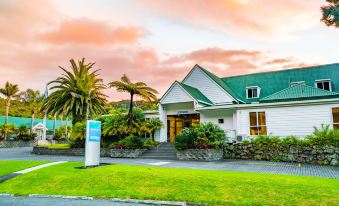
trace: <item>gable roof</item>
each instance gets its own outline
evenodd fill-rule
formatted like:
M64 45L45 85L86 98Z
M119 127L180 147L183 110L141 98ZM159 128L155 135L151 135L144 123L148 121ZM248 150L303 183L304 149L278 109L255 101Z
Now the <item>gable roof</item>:
M328 91L305 85L299 84L301 85L292 86L270 95L266 97L260 99L260 102L271 102L286 101L301 100L319 98L327 97L325 98L339 97L339 93Z
M235 99L239 100L240 99L238 95L226 84L223 80L214 74L210 72L199 65L197 64L193 67L197 67L199 68L208 76L223 89L230 95Z
M193 98L199 102L206 104L212 105L213 103L204 95L197 89L188 85L178 82L182 88L188 92Z
M238 96L240 97L240 99L247 103L258 102L259 99L246 99L246 87L251 86L257 86L261 88L260 93L260 98L264 98L285 89L290 87L290 82L295 82L304 81L306 85L311 87L315 87L315 81L322 79L331 79L332 91L339 93L339 63L331 64L308 67L292 69L278 71L258 73L229 77L221 78L224 83Z

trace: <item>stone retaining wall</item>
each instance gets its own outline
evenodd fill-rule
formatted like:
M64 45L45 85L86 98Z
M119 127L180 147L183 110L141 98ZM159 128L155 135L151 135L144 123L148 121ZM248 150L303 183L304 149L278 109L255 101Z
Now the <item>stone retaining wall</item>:
M223 150L221 149L188 149L184 150L177 150L177 159L180 160L197 160L212 161L219 160L223 158Z
M284 146L280 145L256 144L241 144L237 144L229 145L224 148L224 159L242 159L261 160L278 161L291 162L306 163L326 165L338 165L338 161L339 151L338 147L332 146L322 146L318 145L306 146L288 145Z
M5 148L22 147L32 147L36 145L36 141L0 141L0 148Z
M33 147L33 151L32 152L33 154L44 155L54 155L75 156L84 156L85 154L85 150L84 148L80 148L58 149L52 149L45 147ZM146 149L125 150L120 150L104 148L100 148L100 156L103 157L131 158L135 158L143 154L146 150Z
M135 158L140 156L147 150L145 149L111 149L110 152L110 156L113 158Z

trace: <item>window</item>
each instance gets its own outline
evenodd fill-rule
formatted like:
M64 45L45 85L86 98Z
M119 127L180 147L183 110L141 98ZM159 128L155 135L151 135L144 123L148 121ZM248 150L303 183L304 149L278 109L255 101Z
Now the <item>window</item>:
M248 99L257 98L259 97L260 90L258 86L257 88L256 86L254 87L249 87L245 88L248 90L246 90L247 96Z
M218 119L218 123L220 124L224 124L224 119Z
M335 129L339 129L339 108L332 108L333 122L333 128Z
M265 112L251 112L249 113L250 123L250 135L266 135L267 133L266 125L266 121Z
M299 81L297 82L292 82L291 81L290 86L302 85L305 85L305 81Z
M315 82L317 88L329 91L332 91L331 82L330 80L316 80L316 84Z

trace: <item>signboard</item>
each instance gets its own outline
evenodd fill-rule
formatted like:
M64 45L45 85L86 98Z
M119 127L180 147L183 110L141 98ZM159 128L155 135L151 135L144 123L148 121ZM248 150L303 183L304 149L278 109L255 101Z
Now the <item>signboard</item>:
M87 120L86 125L86 134L85 153L85 167L92 166L98 166L100 162L100 149L101 129L101 121Z
M181 110L176 112L178 113L176 114L188 114L190 112L186 110Z

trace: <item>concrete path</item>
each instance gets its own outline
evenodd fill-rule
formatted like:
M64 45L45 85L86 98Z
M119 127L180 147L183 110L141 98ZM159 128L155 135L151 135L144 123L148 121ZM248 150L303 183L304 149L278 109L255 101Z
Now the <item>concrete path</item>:
M51 198L43 197L45 198L39 197L17 196L1 196L0 194L0 205L3 206L143 206L148 205L150 204L121 202L109 200L98 200L100 199L92 200L77 199L67 198L54 198L56 197Z
M170 160L137 159L107 158L101 158L101 163L127 164L132 165L142 165L173 168L190 168L195 169L218 170L240 171L247 172L252 172L276 174L288 174L306 176L313 176L329 178L339 178L339 167L302 164L278 162L239 160L225 160L213 162L186 161ZM37 155L31 154L32 148L2 148L0 151L0 159L9 159L32 160L68 161L83 161L85 157L65 156L59 156Z

